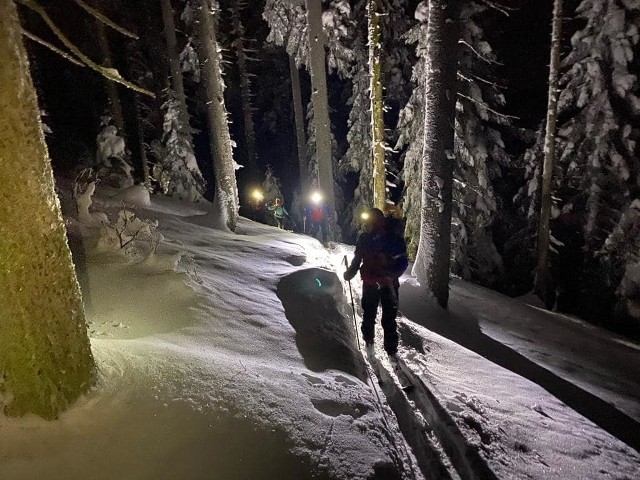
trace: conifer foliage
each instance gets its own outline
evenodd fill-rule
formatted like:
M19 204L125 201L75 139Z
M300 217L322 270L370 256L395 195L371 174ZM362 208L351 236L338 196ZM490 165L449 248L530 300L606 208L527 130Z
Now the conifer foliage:
M459 57L458 61L454 175L452 214L452 271L464 278L489 286L495 284L502 272L502 261L492 238L491 227L497 216L499 201L494 191L494 183L499 180L510 163L500 129L511 124L510 119L500 112L506 101L496 78L497 59L490 44L486 41L480 20L487 11L486 5L473 2L463 6L461 13ZM406 235L410 254L415 255L420 235L420 210L422 206L421 160L423 156L426 83L428 74L427 35L429 12L426 1L419 4L414 15L419 23L405 34L408 43L415 44L417 60L413 68L413 93L401 112L397 128L399 136L394 149L403 151L404 210L407 215Z
M625 284L633 283L631 274L640 254L638 242L630 238L640 225L640 220L635 212L640 198L640 163L638 159L638 142L640 135L637 121L640 114L640 85L634 71L638 71L638 58L635 54L640 38L636 21L640 16L640 2L625 0L583 0L575 11L576 15L587 23L571 37L571 51L561 62L564 72L561 76L558 109L558 132L556 138L557 165L554 171L551 233L555 251L551 258L551 269L559 308L588 316L608 315L619 296L624 309L630 298L618 287L626 274ZM529 153L528 184L520 194L530 215L537 209L529 204L537 202L536 194L539 183L540 144L536 144ZM573 275L566 274L570 262Z
M205 188L205 182L197 164L192 145L192 136L194 132L186 121L185 116L182 112L182 104L171 89L168 93L168 98L162 107L164 111L163 133L162 140L153 142L152 149L157 159L157 163L153 166L153 176L164 194L190 201L200 201Z

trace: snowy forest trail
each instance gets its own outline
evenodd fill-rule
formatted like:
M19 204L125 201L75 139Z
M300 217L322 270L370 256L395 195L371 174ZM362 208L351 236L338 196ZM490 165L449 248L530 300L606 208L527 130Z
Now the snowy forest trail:
M401 291L399 324L400 338L400 366L416 387L409 393L403 392L384 353L378 351L375 370L381 380L381 386L404 434L426 475L439 478L604 478L616 471L631 479L640 466L640 455L627 446L637 449L636 421L604 399L617 397L610 391L602 398L582 387L583 378L567 378L525 356L514 347L488 336L476 316L493 314L493 333L504 338L510 335L500 330L501 315L516 318L523 314L521 323L534 330L541 327L525 313L537 311L522 303L493 293L475 292L475 286L456 281L453 286L451 311L443 311L432 301L422 297L422 292L410 275L404 275ZM558 339L545 347L562 357L563 347L573 351L572 343L580 342L575 333L585 326L571 321L575 331L563 344ZM614 348L629 362L638 350L613 338L607 345ZM595 343L582 351L588 353L598 349L597 339L608 336L602 332L591 332L586 341ZM624 365L608 371L611 376L624 374ZM624 390L626 383L622 381L623 398L631 398L634 390ZM545 344L532 331L530 341ZM359 285L356 281L355 296L359 297ZM476 299L476 303L466 301L469 296ZM615 377L604 385L615 383ZM597 393L597 383L591 388Z

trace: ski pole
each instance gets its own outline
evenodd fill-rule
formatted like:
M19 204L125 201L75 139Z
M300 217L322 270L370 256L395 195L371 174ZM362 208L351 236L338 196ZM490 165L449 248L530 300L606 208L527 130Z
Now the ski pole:
M348 283L351 302L353 315L354 327L358 348L360 348L360 346L357 326L355 306L353 296L351 284L350 279L346 282ZM344 257L344 263L346 268L348 269L348 262L346 254Z

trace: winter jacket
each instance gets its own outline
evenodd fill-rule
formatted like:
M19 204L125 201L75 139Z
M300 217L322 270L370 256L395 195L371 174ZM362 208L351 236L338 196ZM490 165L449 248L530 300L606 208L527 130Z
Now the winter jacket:
M305 216L308 222L316 224L320 224L326 219L329 214L329 208L327 204L317 205L313 204L306 207L305 212Z
M353 278L359 269L363 283L369 285L391 286L397 278L401 276L408 266L408 261L405 242L403 238L386 229L379 232L368 232L361 234L356 244L355 255L345 275L346 280Z
M273 214L275 218L280 219L284 217L284 216L289 214L286 209L283 205L270 205L267 210L273 211Z

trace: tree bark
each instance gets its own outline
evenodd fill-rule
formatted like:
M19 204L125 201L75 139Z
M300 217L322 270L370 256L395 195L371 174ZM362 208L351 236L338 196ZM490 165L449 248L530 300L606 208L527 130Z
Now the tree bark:
M203 78L207 94L207 112L212 160L215 178L215 195L214 204L221 221L219 227L235 231L238 218L238 208L239 204L234 162L226 110L224 102L224 96L218 47L215 30L215 16L217 12L211 8L208 0L200 0L199 25L200 44L202 51L200 56Z
M312 99L314 114L313 118L315 131L316 153L318 168L318 184L331 211L335 213L335 198L330 126L328 107L328 98L326 81L325 52L325 39L322 22L322 0L306 0L307 7L310 54L310 68L312 88ZM335 229L335 221L331 214L332 226Z
M372 126L372 140L373 184L373 202L375 207L383 210L386 204L386 179L384 133L384 111L382 77L381 44L382 39L380 23L380 0L368 0L369 40L370 97L371 118Z
M66 232L54 186L53 174L42 131L37 100L31 77L16 10L13 0L0 0L0 114L2 118L0 139L0 200L0 403L5 413L11 415L36 414L48 419L55 418L93 384L95 373L79 287L66 238Z
M174 14L172 9L171 0L161 0L162 14L164 26L164 32L169 62L172 86L181 105L185 119L188 118L188 112L184 87L183 78L178 55L176 34L175 31Z
M306 198L308 187L308 168L306 156L306 140L304 120L304 115L301 90L299 73L294 56L289 56L290 71L292 88L292 93L297 145L297 151L300 174L300 187L303 198Z
M427 50L428 68L425 99L426 108L422 176L422 198L420 239L413 271L420 283L426 286L434 295L440 305L444 308L448 305L451 240L452 188L453 183L455 114L457 83L457 66L460 14L460 0L429 0L429 22L427 30Z
M558 73L560 62L560 55L563 5L561 0L555 0L553 12L549 80L547 118L544 145L544 159L542 175L541 202L537 242L538 261L536 270L535 289L539 297L547 302L549 260L548 259L550 232L550 222L552 199L552 184L555 159L555 137L558 96Z

